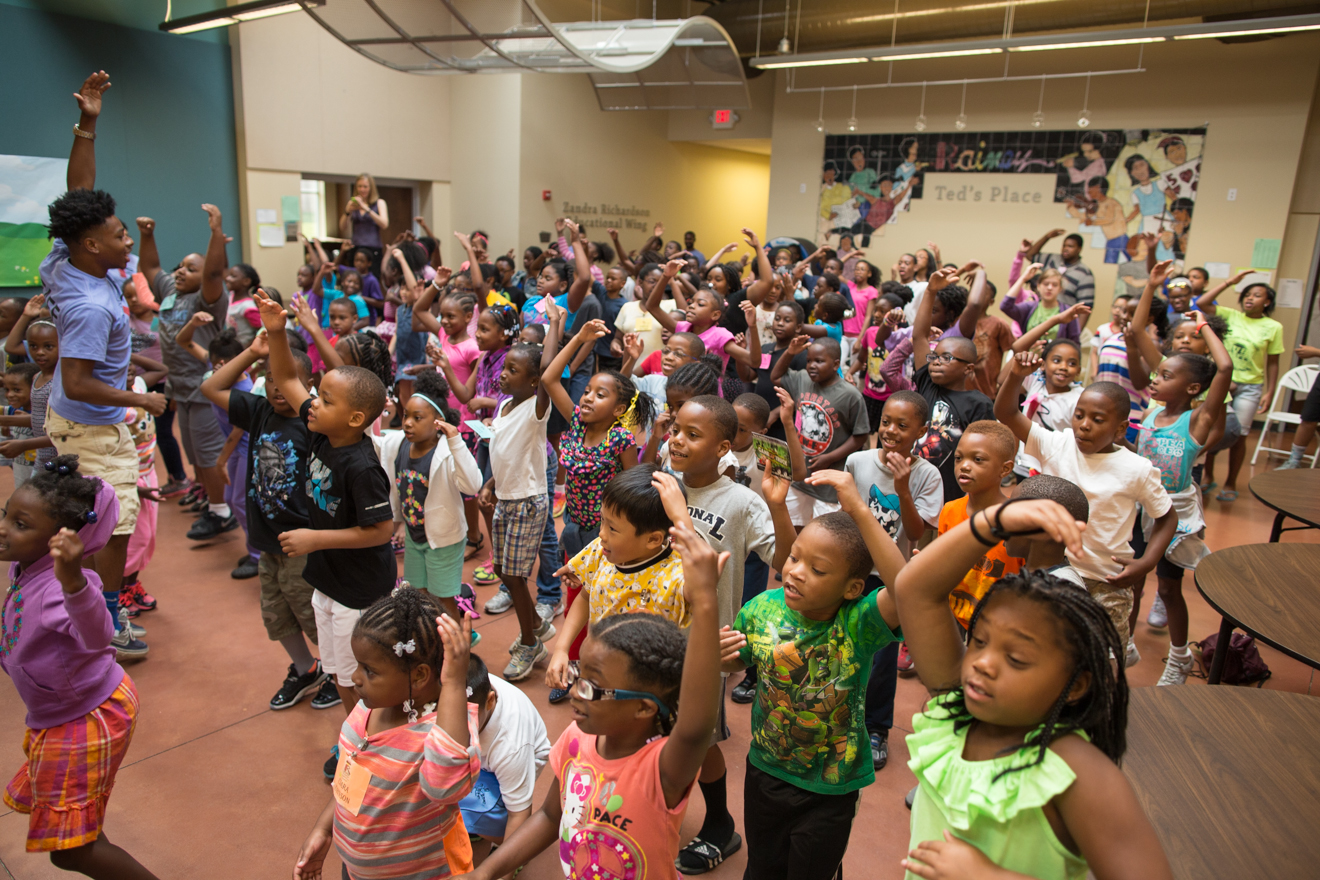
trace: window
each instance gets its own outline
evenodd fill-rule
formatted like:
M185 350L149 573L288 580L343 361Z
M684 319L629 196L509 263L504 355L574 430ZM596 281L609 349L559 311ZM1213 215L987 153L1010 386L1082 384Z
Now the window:
M326 192L325 182L319 180L301 179L301 216L300 229L303 235L309 239L324 239L327 233L325 204Z

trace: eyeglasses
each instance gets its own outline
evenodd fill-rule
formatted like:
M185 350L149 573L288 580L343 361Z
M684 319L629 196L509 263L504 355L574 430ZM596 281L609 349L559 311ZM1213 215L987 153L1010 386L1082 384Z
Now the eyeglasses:
M944 353L933 353L928 356L932 360L937 360L945 364L955 362L959 362L968 365L972 365L976 362L957 357L951 353L946 352Z
M603 688L588 680L581 677L578 661L571 661L569 665L570 692L579 699L587 701L644 699L655 703L663 720L668 724L673 720L675 714L662 699L650 692L611 688Z
M661 350L662 356L670 356L684 360L693 359L684 351L666 347Z

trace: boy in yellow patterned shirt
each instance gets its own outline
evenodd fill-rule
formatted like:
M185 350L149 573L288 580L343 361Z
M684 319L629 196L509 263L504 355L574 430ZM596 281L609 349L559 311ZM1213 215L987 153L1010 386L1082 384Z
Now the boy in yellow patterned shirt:
M567 613L547 670L546 681L553 690L569 687L568 668L580 636L589 625L613 615L640 612L656 614L687 628L691 617L683 593L683 571L681 561L669 543L669 530L673 524L656 483L664 482L669 493L683 497L679 481L649 465L638 465L615 476L605 487L602 502L600 535L569 561L560 576L579 579L583 589ZM670 506L676 510L686 510L681 503Z

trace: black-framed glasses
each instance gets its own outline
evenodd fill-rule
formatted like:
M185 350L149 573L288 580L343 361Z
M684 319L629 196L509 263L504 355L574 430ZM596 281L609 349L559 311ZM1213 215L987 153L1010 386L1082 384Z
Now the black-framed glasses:
M929 355L930 359L939 361L946 364L954 362L959 362L968 365L973 365L975 361L960 358L948 352L942 353L933 353Z
M587 701L644 699L655 703L662 717L667 724L672 722L675 714L660 697L650 692L613 688L602 688L589 680L581 677L578 661L570 661L569 666L570 688L571 693L578 698Z

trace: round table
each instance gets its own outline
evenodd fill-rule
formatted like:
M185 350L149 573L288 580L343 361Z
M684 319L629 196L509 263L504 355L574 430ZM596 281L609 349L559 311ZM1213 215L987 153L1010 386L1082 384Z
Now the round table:
M1264 504L1277 512L1272 527L1270 542L1278 542L1282 532L1304 528L1320 528L1320 470L1298 468L1286 470L1271 470L1251 478L1248 487L1252 494ZM1306 525L1300 527L1283 528L1285 518L1295 519Z
M1132 689L1123 768L1162 844L1177 879L1202 880L1255 877L1296 878L1316 876L1320 860L1320 834L1315 833L1320 801L1320 698L1285 692L1244 688L1185 686Z
M1313 667L1320 668L1320 591L1316 585L1320 562L1320 545L1273 543L1235 546L1216 551L1200 562L1194 573L1197 589L1222 618L1217 645L1227 646L1233 627L1238 627L1289 656ZM1208 680L1210 684L1219 684L1226 651L1216 650Z

